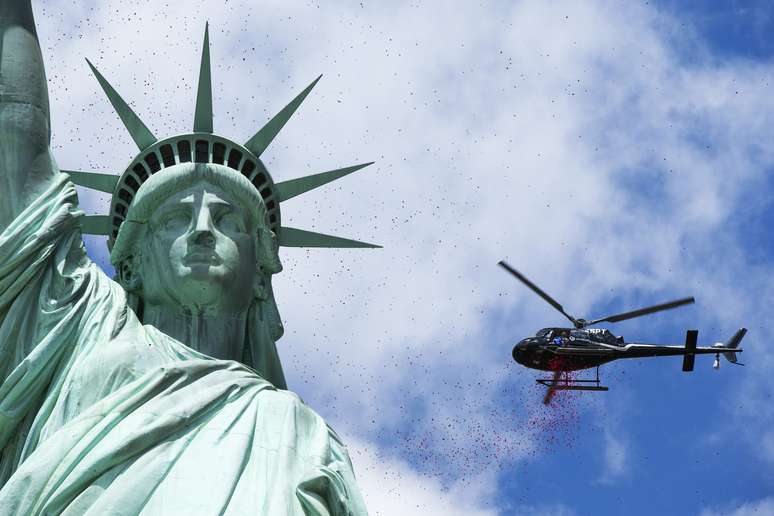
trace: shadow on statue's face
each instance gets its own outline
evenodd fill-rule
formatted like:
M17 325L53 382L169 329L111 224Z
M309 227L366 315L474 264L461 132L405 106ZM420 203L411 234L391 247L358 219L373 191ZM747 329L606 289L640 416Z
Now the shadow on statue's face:
M169 198L155 210L148 223L146 242L142 254L143 284L143 298L146 304L165 305L173 309L213 315L235 313L246 309L253 297L253 286L257 276L255 228L249 227L247 216L230 195L205 181L201 181Z

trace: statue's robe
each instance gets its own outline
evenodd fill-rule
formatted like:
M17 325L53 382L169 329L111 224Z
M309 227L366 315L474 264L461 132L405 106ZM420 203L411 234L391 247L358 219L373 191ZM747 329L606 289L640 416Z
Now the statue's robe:
M0 509L2 515L310 515L358 515L366 513L345 447L324 421L292 393L276 389L250 368L236 362L211 359L149 326L144 326L127 305L125 292L85 255L80 233L74 186L62 175L0 235Z

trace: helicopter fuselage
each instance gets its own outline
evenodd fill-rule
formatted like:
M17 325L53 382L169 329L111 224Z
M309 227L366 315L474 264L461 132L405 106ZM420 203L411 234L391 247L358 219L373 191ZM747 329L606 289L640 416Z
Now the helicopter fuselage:
M521 341L513 348L512 355L516 362L529 368L547 371L573 371L596 367L616 359L616 355L608 356L598 356L597 351L614 349L625 345L623 338L614 336L607 329L594 329L588 328L580 330L569 328L543 328L533 337L526 338ZM558 348L569 347L586 349L595 354L587 356L582 355L564 356L557 353Z
M628 343L605 329L594 329L544 328L534 336L522 340L514 347L512 354L515 361L529 368L548 371L561 372L574 371L596 367L614 360L625 358L638 358L664 356L693 356L703 354L715 354L717 359L721 353L731 362L737 363L736 353L743 351L737 347L747 330L742 328L726 343L717 343L709 347L696 347L696 330L691 338L687 334L685 346L675 345ZM688 358L683 370L688 371L693 369L693 358Z

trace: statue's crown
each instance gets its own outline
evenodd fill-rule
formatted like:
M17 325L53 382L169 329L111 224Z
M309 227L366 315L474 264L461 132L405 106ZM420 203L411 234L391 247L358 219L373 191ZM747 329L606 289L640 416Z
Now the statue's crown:
M75 184L112 194L109 215L83 216L81 225L84 233L108 235L108 245L111 250L135 196L142 184L154 174L163 173L165 168L182 163L212 163L225 166L246 177L259 193L265 204L269 225L278 237L279 245L293 247L380 247L371 244L324 234L281 226L280 203L284 201L333 181L371 164L366 163L324 172L279 183L275 183L259 157L263 153L319 80L319 76L243 145L213 133L212 98L208 26L206 26L201 62L193 132L159 140L91 63L87 61L100 84L140 151L121 175L65 170Z

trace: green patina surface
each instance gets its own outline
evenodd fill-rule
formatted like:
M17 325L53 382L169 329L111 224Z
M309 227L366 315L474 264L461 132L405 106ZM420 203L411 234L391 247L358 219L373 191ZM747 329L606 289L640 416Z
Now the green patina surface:
M94 73L142 153L122 175L59 170L50 153L46 82L29 0L0 0L0 381L0 515L202 514L359 515L366 513L345 446L326 422L287 389L275 343L283 331L271 286L271 275L280 272L279 245L318 247L377 247L352 240L281 226L278 204L367 166L357 165L274 184L259 157L316 84L316 80L242 146L213 134L208 30L205 35L193 133L160 141L92 65ZM108 234L117 275L112 281L85 253L80 233ZM115 195L109 216L85 217L80 210L73 182ZM181 140L198 146L187 153L183 144Z

